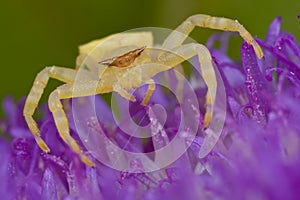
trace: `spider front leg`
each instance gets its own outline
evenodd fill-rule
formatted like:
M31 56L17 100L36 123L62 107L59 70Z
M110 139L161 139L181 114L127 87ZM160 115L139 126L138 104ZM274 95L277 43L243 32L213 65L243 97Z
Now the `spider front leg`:
M124 98L133 102L137 101L136 100L136 98L130 93L129 92L126 88L126 82L124 85L124 81L127 80L128 80L127 77L133 74L127 74L123 77L123 81L121 78L121 81L117 83L114 87L114 91L118 93ZM149 85L148 86L145 96L141 104L144 106L146 106L148 103L155 89L155 84L154 80L150 79L147 81L145 81L145 84ZM140 85L139 83L138 85Z
M131 94L125 89L123 88L121 84L117 83L114 87L114 91L118 93L124 98L133 102L137 101L136 100L135 97Z
M261 48L254 39L248 31L236 20L226 18L218 17L213 17L208 15L198 14L199 15L194 15L190 17L186 20L173 31L167 38L164 42L162 47L165 49L171 49L178 46L182 44L188 36L196 26L207 28L229 31L238 32L243 39L248 43L253 46L255 52L260 60L263 56L263 52Z
M36 141L39 146L44 152L49 153L50 151L49 147L47 145L40 135L40 131L36 122L32 117L34 113L43 92L48 82L49 78L54 78L60 80L64 82L69 82L73 80L76 74L76 71L72 69L65 68L61 67L54 66L50 67L47 67L40 72L35 79L32 87L29 94L28 95L24 106L23 115L27 123L30 130L34 136L34 137Z
M75 140L71 137L70 133L69 128L67 117L64 111L60 100L72 98L77 97L90 96L92 95L105 93L111 91L111 89L106 87L105 83L97 81L88 81L86 82L82 81L75 85L70 83L63 85L59 87L54 91L50 94L48 104L49 102L49 107L53 115L55 122L56 126L61 137L64 141L74 152L78 154L83 162L89 166L96 166L82 151L80 147ZM121 96L134 102L135 98L131 94L121 87L122 86L118 84L114 87L114 91L118 92Z
M180 63L196 55L197 55L200 64L200 68L202 73L202 76L208 88L205 102L206 110L204 117L203 124L203 128L206 129L209 125L211 121L213 112L213 106L215 102L217 89L217 82L215 73L210 53L206 47L200 44L186 44L172 49L172 54L168 53L168 52L163 54L159 56L158 61L162 64L169 66L175 66Z
M52 112L55 123L60 136L63 140L75 153L79 155L83 163L89 166L95 166L94 162L84 154L82 150L74 138L70 134L69 126L67 117L63 109L62 104L60 100L75 97L86 96L96 94L96 85L99 83L97 81L93 81L74 86L70 84L66 84L59 87L54 91L50 94L48 103L50 111Z

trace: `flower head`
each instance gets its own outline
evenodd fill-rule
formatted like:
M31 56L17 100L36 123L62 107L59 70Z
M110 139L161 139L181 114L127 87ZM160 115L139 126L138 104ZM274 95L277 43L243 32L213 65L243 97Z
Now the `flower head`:
M40 107L41 116L39 123L42 135L52 150L51 154L45 154L39 149L30 133L22 116L23 98L16 105L10 97L3 100L3 108L7 119L0 122L1 130L9 134L7 138L0 138L0 153L1 157L0 176L4 184L0 188L0 196L7 199L165 199L296 199L300 188L300 124L299 109L300 87L300 47L293 35L280 30L281 18L276 18L271 24L264 40L256 39L263 48L265 55L264 60L258 60L251 46L244 42L241 47L241 61L231 59L227 52L230 33L215 34L207 42L215 65L218 69L225 85L227 105L227 113L221 137L213 150L207 157L200 159L199 152L203 142L203 133L199 130L192 138L190 129L180 127L181 112L178 101L159 87L155 90L152 101L166 108L164 112L153 104L142 108L139 102L130 104L130 117L143 126L149 125L151 131L156 133L152 138L143 140L126 135L120 125L131 131L135 128L124 119L117 125L106 103L99 96L94 97L97 118L90 118L88 104L80 108L78 116L70 114L71 135L83 146L84 140L79 132L82 128L90 136L85 146L97 159L110 160L116 159L129 164L129 168L121 171L115 170L96 160L97 164L95 168L88 167L81 163L77 155L70 150L59 137L52 117L47 107ZM147 172L144 167L145 163L151 165L151 154L147 158L146 153L161 149L170 141L175 138L177 133L185 140L189 147L176 161L163 169ZM197 81L192 84L199 101L200 110L204 109L202 99L207 89ZM127 160L114 146L130 152L145 153L145 158ZM197 113L191 111L186 120L198 119ZM220 48L213 48L215 41L220 41ZM119 111L121 115L127 113L121 107ZM170 72L171 81L176 76ZM76 98L70 104L76 103ZM89 102L90 98L84 100Z

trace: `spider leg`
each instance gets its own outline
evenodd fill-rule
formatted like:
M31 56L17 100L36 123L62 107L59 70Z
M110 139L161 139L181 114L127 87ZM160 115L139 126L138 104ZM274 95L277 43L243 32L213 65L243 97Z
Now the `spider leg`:
M50 78L54 78L60 80L64 82L72 82L76 74L76 71L72 69L65 68L61 67L53 66L51 67L47 67L40 72L36 77L34 81L33 86L30 91L30 92L27 97L24 107L23 114L26 121L30 130L34 136L35 139L40 148L45 152L47 153L51 152L49 148L42 138L41 139L40 132L38 126L36 122L32 117L45 88L49 79Z
M122 84L116 84L114 87L114 91L120 94L122 97L131 101L134 102L136 101L135 97L131 94L125 89L120 85Z
M236 20L226 18L218 17L213 17L208 15L198 14L199 15L194 15L190 17L181 24L168 36L164 42L162 47L165 49L171 49L180 45L181 45L196 26L207 28L229 31L238 32L243 39L248 43L253 46L256 54L260 59L264 56L261 48L253 38L249 32Z
M206 111L204 116L203 125L204 129L208 128L206 131L207 134L204 139L204 142L200 150L199 156L202 158L206 156L212 149L217 142L220 136L218 131L217 134L208 127L213 117L213 107L215 103L216 96L217 90L217 81L213 65L211 56L209 50L204 46L200 44L184 44L186 45L179 46L175 48L170 51L174 54L166 53L162 54L158 59L159 62L164 65L170 67L175 66L180 63L196 55L198 56L198 60L200 64L200 68L202 73L202 76L208 88L205 101L206 101Z
M70 134L68 121L61 102L60 100L67 99L75 97L81 97L110 92L110 89L105 87L104 83L97 81L92 81L84 82L82 81L75 85L68 83L59 87L50 94L48 103L51 112L52 112L55 122L56 126L61 137L64 141L73 151L79 155L83 163L87 164L89 166L96 166L82 151L82 150L75 140ZM114 91L118 92L121 96L134 102L135 98L118 84L114 87Z
M142 105L146 106L148 103L154 91L156 86L155 87L155 83L153 79L150 79L145 83L148 84L148 88L146 92L146 94L142 102Z
M204 116L203 127L204 129L208 127L212 118L213 106L215 102L217 89L217 82L211 56L210 53L206 47L200 44L184 44L186 45L179 46L172 49L172 54L168 53L161 54L158 60L163 64L167 66L175 66L183 61L188 59L198 54L198 59L200 64L200 68L202 73L202 76L208 88L205 104L206 104L206 112Z
M91 81L89 82L83 83L75 86L71 84L66 84L59 87L50 94L48 104L49 104L49 108L53 115L54 120L60 136L63 140L75 153L79 155L83 163L89 166L95 166L94 162L89 159L83 152L81 148L76 141L70 134L68 120L63 108L62 104L60 100L74 97L87 96L97 94L96 87L98 83L97 81Z

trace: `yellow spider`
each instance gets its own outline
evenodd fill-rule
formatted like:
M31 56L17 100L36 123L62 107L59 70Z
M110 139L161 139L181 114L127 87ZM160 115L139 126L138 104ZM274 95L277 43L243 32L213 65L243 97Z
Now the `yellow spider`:
M77 143L70 135L69 127L67 118L60 100L65 99L113 92L117 92L123 97L131 101L135 101L135 97L129 91L140 87L142 83L148 84L148 89L142 103L146 106L155 88L155 83L151 78L161 72L171 69L185 60L197 55L200 63L203 78L208 88L206 99L206 112L204 116L204 128L208 127L213 115L212 107L215 101L217 84L216 78L210 54L207 48L203 45L194 43L184 44L183 43L195 26L222 30L239 32L240 36L248 43L252 45L258 58L262 59L263 53L260 47L255 41L249 32L240 24L236 20L199 14L190 17L177 27L165 40L160 48L165 50L155 54L149 53L153 45L152 33L148 32L119 33L99 40L93 41L80 47L80 53L77 59L77 66L81 65L84 59L95 60L83 68L72 69L54 66L44 68L36 77L26 101L23 114L30 130L39 146L44 152L49 153L50 149L41 137L39 129L36 122L32 117L49 78L57 79L65 83L57 88L50 94L48 102L55 121L56 126L61 137L71 149L79 155L83 163L89 166L95 166L94 162L82 152L81 148ZM93 49L101 44L101 48L97 50L96 54L92 55L90 53ZM110 52L123 52L122 54L107 57ZM78 83L76 75L79 70L83 75ZM124 55L124 48L129 47L136 47L129 50ZM99 62L99 59L103 59L106 54L106 59Z

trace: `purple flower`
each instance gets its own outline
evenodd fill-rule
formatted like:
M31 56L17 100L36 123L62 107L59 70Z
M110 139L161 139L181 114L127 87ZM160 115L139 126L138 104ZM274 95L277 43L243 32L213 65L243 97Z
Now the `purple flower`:
M276 18L271 24L264 40L256 39L263 48L265 56L263 60L258 60L251 46L244 42L241 47L241 61L231 59L227 53L230 33L219 33L212 36L207 43L212 55L214 63L218 69L223 80L226 92L227 113L222 134L212 152L203 159L198 158L205 134L200 129L195 134L189 127L189 121L198 120L200 128L203 116L188 107L197 106L192 104L183 108L191 109L185 120L187 125L182 128L180 124L182 112L180 110L179 101L161 87L157 87L148 106L140 106L145 87L136 90L137 103L130 103L129 113L120 103L119 115L131 117L121 118L117 124L111 111L104 100L98 96L82 99L87 102L77 112L70 110L69 115L71 134L85 150L93 155L97 167L93 168L85 166L80 160L64 143L58 134L51 114L46 106L39 107L41 133L51 150L51 154L44 154L37 146L22 116L24 98L15 104L10 96L3 100L3 108L7 119L0 121L1 132L8 133L0 138L0 153L1 157L0 176L2 183L0 189L1 199L143 199L147 200L162 199L297 199L300 191L300 106L300 47L293 35L281 30L281 18ZM171 141L176 140L177 134L189 145L185 152L174 162L161 169L149 172L144 167L153 164L151 152L159 150ZM204 110L203 96L206 92L205 86L192 74L191 79L197 80L192 86L198 100L200 112ZM157 133L151 138L142 139L125 134L126 130L134 132L136 123L144 127L149 127L150 133ZM120 171L105 165L113 161L120 164L127 163L129 167L125 170ZM145 155L134 159L128 159L117 147L126 151ZM94 102L97 117L93 118L89 111L92 99ZM173 86L177 84L174 73L170 71L169 76ZM79 99L73 99L69 106L74 106ZM220 48L213 48L215 42L220 42ZM116 95L117 102L122 103L123 99ZM155 104L160 104L163 109ZM189 94L184 93L185 98Z

